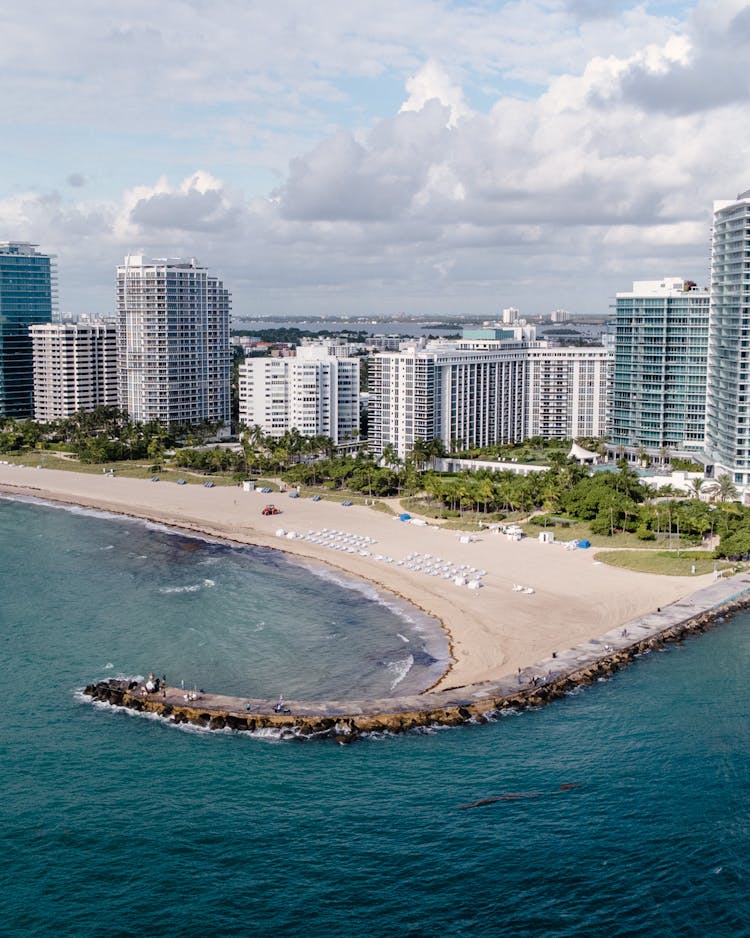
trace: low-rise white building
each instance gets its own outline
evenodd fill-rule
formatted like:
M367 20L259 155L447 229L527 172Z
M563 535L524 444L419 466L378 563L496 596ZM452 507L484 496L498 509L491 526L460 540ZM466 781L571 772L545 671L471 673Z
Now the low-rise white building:
M118 402L118 370L117 329L114 321L100 321L33 324L29 329L32 343L34 386L34 416L36 420L44 422L65 418L80 410L92 410L98 406L116 406Z
M309 345L301 356L290 358L251 358L239 366L239 422L249 427L260 426L264 433L277 438L294 428L304 436L328 436L337 444L359 436L359 360L331 356Z

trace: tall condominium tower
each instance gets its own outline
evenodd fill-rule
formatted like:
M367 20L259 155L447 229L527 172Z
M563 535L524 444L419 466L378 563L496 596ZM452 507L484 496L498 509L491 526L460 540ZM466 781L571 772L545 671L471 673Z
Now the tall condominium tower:
M168 427L204 423L221 423L227 433L231 427L230 396L231 366L229 331L230 323L230 294L219 280L212 276L193 259L148 259L142 256L129 256L117 270L117 295L119 322L119 384L120 406L127 410L132 419L142 422L156 420Z
M55 295L55 279L52 256L36 251L37 245L23 242L0 242L0 416L19 418L33 418L33 379L32 346L28 328L33 324L51 322Z
M34 386L34 418L44 422L64 418L80 410L92 410L98 406L114 406L118 405L117 334L116 324L112 321L58 322L30 326L33 354Z
M304 436L329 436L336 444L359 438L359 359L329 356L327 347L307 346L299 347L297 358L258 358L249 360L239 366L239 421L249 427L260 426L266 434L277 437L294 428Z
M709 306L709 292L682 278L666 277L661 280L634 282L632 291L616 294L615 357L611 404L611 445L631 458L636 458L641 451L656 459L665 458L668 451L698 451L704 446Z
M711 295L709 325L706 431L706 455L714 463L714 475L729 474L736 485L745 486L750 482L750 189L738 196L736 200L715 202L711 268Z

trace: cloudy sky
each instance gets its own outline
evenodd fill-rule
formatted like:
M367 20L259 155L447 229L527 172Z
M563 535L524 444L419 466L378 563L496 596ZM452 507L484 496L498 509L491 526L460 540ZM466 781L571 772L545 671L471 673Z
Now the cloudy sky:
M712 202L750 189L750 3L741 0L451 0L168 0L114 4L97 0L29 0L0 6L0 240L32 240L58 256L61 310L76 312L112 311L114 268L127 252L194 256L221 276L233 293L235 314L449 313L488 316L511 304L532 315L561 307L576 313L606 314L615 292L640 279L671 275L707 282Z

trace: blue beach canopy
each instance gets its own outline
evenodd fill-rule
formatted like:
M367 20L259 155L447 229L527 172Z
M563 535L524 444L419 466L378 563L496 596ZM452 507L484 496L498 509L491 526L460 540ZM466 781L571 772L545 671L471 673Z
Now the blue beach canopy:
M411 519L411 515L407 513L401 513L399 517L402 522L405 522L410 520Z
M589 540L584 539L578 541L578 546L579 548L583 548L585 549L590 547L591 545Z

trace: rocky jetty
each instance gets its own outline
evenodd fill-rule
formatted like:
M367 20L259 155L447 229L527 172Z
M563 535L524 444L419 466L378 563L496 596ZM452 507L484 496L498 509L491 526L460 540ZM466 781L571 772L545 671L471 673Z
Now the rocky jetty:
M543 706L581 686L605 679L640 656L693 634L703 632L718 620L750 605L750 577L744 574L722 580L684 600L547 659L522 672L498 681L434 691L410 697L360 701L287 701L281 713L268 700L201 693L186 694L184 690L165 685L151 677L145 682L112 679L87 686L83 693L95 701L144 713L152 713L175 724L189 724L207 729L244 732L273 731L283 738L329 738L347 744L368 733L399 733L425 727L487 722L500 712Z

